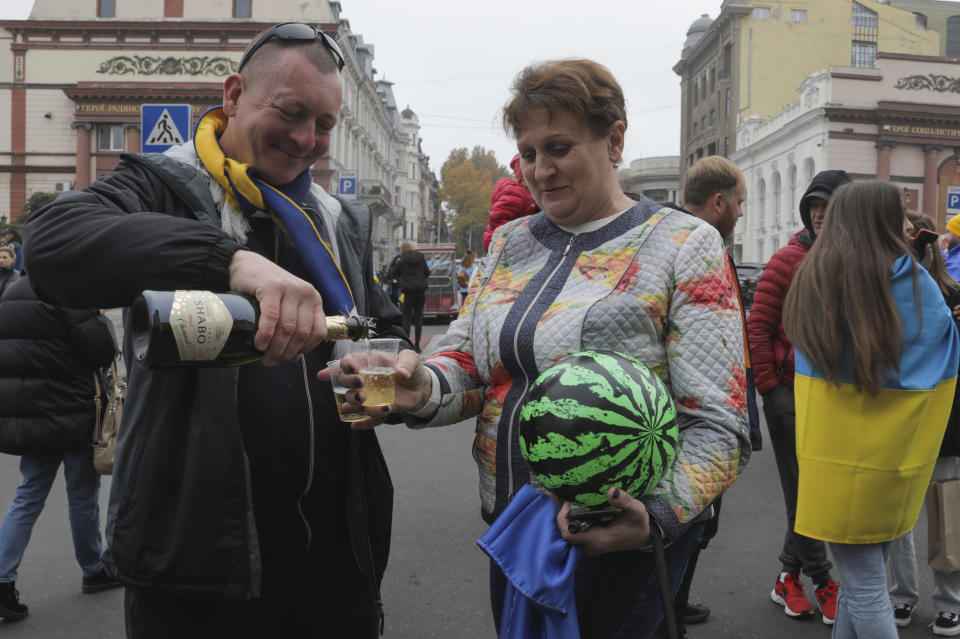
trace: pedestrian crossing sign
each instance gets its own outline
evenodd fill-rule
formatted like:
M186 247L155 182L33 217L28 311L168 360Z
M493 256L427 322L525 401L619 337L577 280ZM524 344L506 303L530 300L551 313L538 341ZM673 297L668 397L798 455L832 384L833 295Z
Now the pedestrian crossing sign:
M183 143L191 139L192 129L191 104L142 104L141 109L141 151L146 152L162 152L174 145Z

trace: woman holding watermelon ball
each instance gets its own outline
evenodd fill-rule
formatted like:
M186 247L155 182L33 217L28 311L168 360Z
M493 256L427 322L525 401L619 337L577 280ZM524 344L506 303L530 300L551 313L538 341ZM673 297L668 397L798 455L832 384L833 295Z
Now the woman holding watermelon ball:
M799 476L795 531L800 534L827 542L842 579L833 639L895 639L898 635L886 583L885 559L891 542L909 531L916 521L935 464L952 403L960 354L957 329L935 281L911 256L904 237L907 224L899 190L887 182L858 182L841 186L831 198L822 230L796 275L784 303L784 328L795 348L796 439Z
M525 182L542 211L504 224L494 234L488 253L474 277L461 314L423 366L411 351L401 353L395 411L405 411L412 427L442 426L475 417L478 425L473 450L479 469L483 519L492 523L532 477L518 445L520 410L533 381L562 357L585 350L612 351L633 357L662 378L676 411L679 430L675 459L649 493L633 495L613 484L604 493L609 504L624 511L616 520L575 535L564 526L565 504L554 534L586 550L576 570L576 610L581 637L649 637L663 616L649 547L651 526L656 526L667 540L667 566L675 589L713 500L733 483L751 453L745 415L743 327L734 283L725 264L723 240L710 224L642 197L637 202L624 194L616 178L628 122L621 88L606 68L590 60L567 60L533 65L519 73L504 112L504 126L515 135ZM495 563L491 563L491 594L494 616L499 626L506 578Z

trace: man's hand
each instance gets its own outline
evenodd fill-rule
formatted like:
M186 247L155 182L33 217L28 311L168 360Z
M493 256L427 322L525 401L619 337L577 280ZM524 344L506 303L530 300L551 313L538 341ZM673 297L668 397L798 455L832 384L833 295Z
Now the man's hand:
M556 518L556 522L563 539L573 544L582 546L589 555L638 549L650 544L650 523L649 516L643 503L634 499L619 488L612 487L608 489L607 498L611 506L622 509L623 513L618 517L604 525L596 525L583 532L570 533L568 529L570 507L569 503L564 503Z
M398 355L395 380L395 401L391 406L381 407L365 407L369 419L351 423L352 428L358 430L367 430L382 424L390 413L415 411L423 407L429 399L432 388L432 378L423 366L419 356L414 350L402 350ZM349 354L340 359L342 373L339 380L348 390L345 399L345 404L350 410L360 406L366 397L363 388L363 381L357 365L355 356ZM322 381L329 381L329 372L326 368L316 375Z
M321 297L313 285L293 275L259 254L241 249L235 253L229 265L230 287L232 291L254 295L260 304L260 316L258 330L254 339L254 346L264 353L263 361L267 366L297 359L302 354L310 351L326 338L326 320L323 310Z

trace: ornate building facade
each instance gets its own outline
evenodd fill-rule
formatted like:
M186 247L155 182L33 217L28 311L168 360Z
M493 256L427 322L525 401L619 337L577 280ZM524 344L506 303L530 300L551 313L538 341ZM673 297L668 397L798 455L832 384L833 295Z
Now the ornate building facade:
M764 262L800 228L798 202L816 171L842 168L854 178L887 180L901 189L907 210L929 214L943 230L947 218L957 213L948 209L948 192L960 193L960 173L957 162L960 155L960 60L892 54L878 54L874 68L835 67L810 75L800 87L797 101L769 118L748 118L739 126L738 149L730 158L743 170L747 185L746 213L736 230L744 261Z
M255 35L275 23L295 20L314 24L339 40L347 60L343 73L344 100L329 154L313 167L314 180L335 193L339 171L353 171L360 186L356 195L370 206L376 218L375 232L380 248L377 257L384 261L395 250L388 245L404 238L417 239L420 217L431 219L428 169L419 171L426 196L408 210L394 195L399 184L402 190L410 180L404 168L410 139L395 105L391 84L377 79L373 63L374 48L351 30L349 22L341 16L340 2L324 0L272 0L268 3L245 0L80 0L67 3L57 0L36 0L28 20L0 21L0 112L10 124L0 128L0 216L15 219L30 193L81 188L113 168L121 153L141 150L141 104L190 104L194 117L221 102L223 80L236 69L244 48Z

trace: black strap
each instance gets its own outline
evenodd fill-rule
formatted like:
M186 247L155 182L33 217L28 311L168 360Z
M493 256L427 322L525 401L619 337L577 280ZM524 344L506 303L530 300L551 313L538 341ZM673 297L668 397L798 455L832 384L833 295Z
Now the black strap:
M654 561L656 574L659 582L668 639L679 639L679 631L670 588L670 583L663 540L659 528L651 519L650 524L650 533L653 546Z

